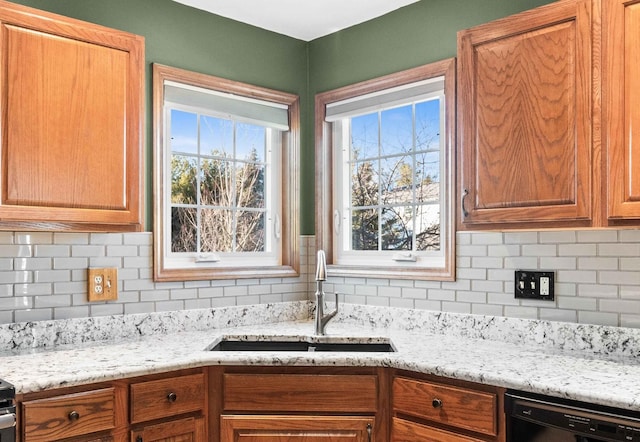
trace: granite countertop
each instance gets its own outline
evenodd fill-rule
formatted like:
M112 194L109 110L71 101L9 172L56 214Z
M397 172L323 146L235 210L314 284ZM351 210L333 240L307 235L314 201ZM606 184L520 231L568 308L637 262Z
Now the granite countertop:
M255 307L228 311L226 319L220 312L189 313L189 321L175 319L186 315L182 313L167 316L126 318L136 324L134 332L125 337L77 342L52 341L49 335L64 336L61 326L71 338L74 325L56 323L14 326L10 330L14 337L12 347L0 352L0 377L14 384L18 393L24 393L194 367L215 365L383 366L436 375L636 410L640 407L640 334L636 329L558 323L356 306L347 307L327 328L327 339L390 339L397 350L393 353L233 352L209 351L222 337L242 339L276 336L298 339L313 339L313 323L305 312L305 306L296 305L292 314L285 305L275 308ZM90 327L93 331L106 324L79 322L75 327ZM119 334L126 333L127 325L120 327ZM123 321L121 317L102 321ZM9 330L0 328L0 337Z

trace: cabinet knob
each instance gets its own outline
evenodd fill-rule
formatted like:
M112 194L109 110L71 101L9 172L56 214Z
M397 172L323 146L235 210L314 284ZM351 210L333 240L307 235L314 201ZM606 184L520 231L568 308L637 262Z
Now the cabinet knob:
M167 400L170 402L175 402L177 400L177 396L176 393L172 392L170 392L167 396Z
M432 404L433 408L440 408L444 405L443 404L442 400L438 398L434 398L432 401Z
M76 421L80 418L80 414L76 411L74 410L68 413L68 420L72 422Z

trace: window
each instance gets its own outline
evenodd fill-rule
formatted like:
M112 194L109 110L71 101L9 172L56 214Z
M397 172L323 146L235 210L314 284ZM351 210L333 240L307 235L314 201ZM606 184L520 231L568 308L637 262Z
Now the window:
M280 276L296 276L298 272L298 243L297 220L293 220L298 201L292 190L297 188L298 102L297 96L154 64L154 165L155 175L154 276L156 280L182 280Z
M455 252L454 248L453 181L452 159L454 142L455 89L454 60L436 63L320 94L316 97L317 121L316 173L318 177L316 234L318 247L326 250L333 275L449 280L454 278Z

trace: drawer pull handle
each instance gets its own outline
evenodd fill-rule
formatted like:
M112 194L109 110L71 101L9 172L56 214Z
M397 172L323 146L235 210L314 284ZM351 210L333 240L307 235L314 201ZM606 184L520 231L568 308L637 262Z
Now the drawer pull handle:
M371 442L372 440L372 429L373 429L371 424L369 423L368 422L366 429L368 438L368 442Z
M80 415L77 411L73 410L74 411L69 412L68 416L68 420L72 422L79 420L80 416Z
M444 405L443 404L442 400L438 398L434 398L432 401L432 404L433 408L440 408Z
M167 396L167 400L170 402L175 402L177 400L177 396L176 393L172 392L170 392Z

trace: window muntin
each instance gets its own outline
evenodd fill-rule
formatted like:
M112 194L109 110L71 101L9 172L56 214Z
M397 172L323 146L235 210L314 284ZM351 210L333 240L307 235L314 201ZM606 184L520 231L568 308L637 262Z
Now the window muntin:
M318 143L316 156L317 194L317 247L327 251L328 263L334 275L423 279L454 279L455 263L452 193L455 99L454 60L440 62L319 94L316 98L316 109L325 112L316 121Z
M297 96L164 66L154 65L154 143L156 147L154 193L156 203L154 230L154 276L156 280L181 280L285 276L297 276L299 262L297 216L297 151L299 140L299 109ZM288 173L281 172L286 166Z

